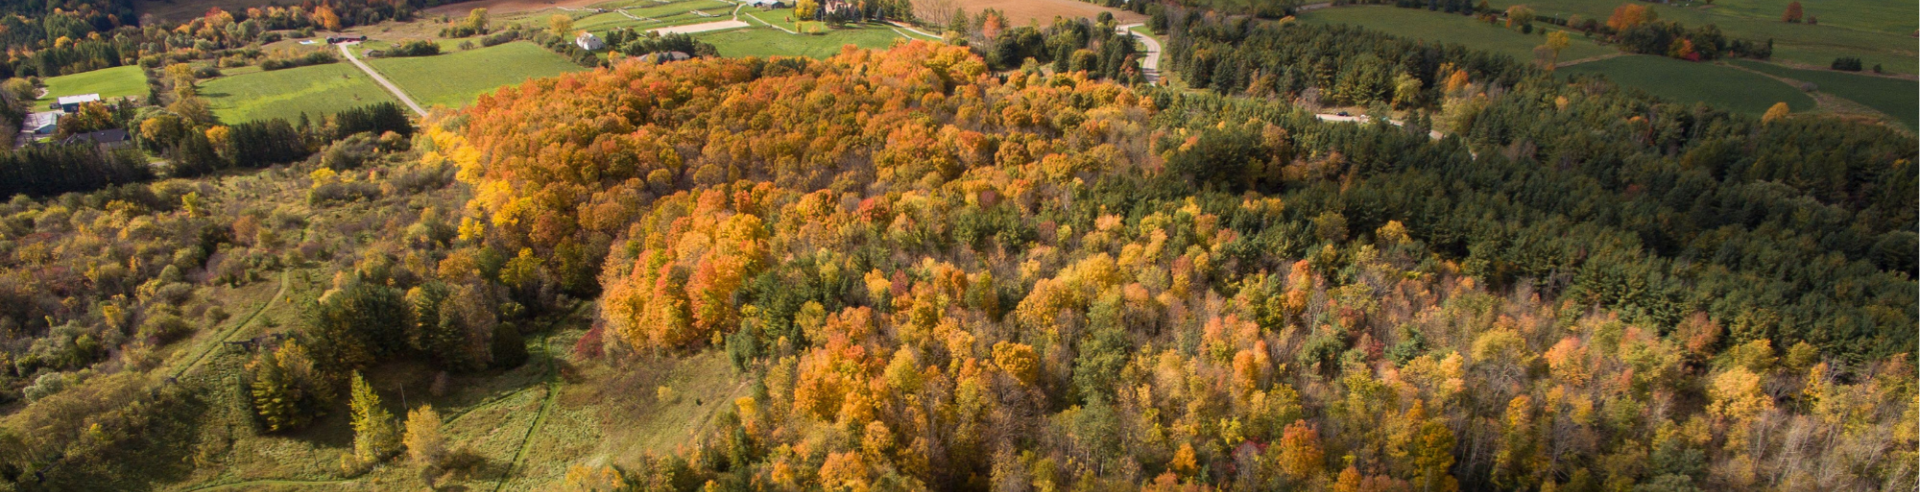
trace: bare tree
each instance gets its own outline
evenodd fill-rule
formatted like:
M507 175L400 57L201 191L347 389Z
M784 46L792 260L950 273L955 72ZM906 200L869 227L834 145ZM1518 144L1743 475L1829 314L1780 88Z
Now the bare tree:
M911 0L912 13L914 18L924 24L928 25L944 27L950 24L954 14L959 8L957 0Z

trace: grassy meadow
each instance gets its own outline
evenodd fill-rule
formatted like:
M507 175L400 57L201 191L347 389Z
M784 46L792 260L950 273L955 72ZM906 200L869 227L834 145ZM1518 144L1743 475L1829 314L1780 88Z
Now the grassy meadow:
M336 63L221 77L202 82L200 94L207 99L215 114L224 122L233 123L276 118L297 120L303 112L314 118L350 108L381 102L398 102L381 87L350 63L343 61Z
M1732 62L1739 66L1777 76L1815 84L1819 91L1850 100L1886 114L1903 123L1910 129L1920 125L1920 82L1909 80L1822 70L1805 70L1746 60L1737 60Z
M43 79L47 89L46 94L34 103L34 110L42 110L59 97L97 93L104 99L110 99L129 96L146 96L149 92L144 72L137 66L123 66Z
M863 48L885 48L897 41L906 41L901 35L882 25L871 25L863 27L831 30L823 34L813 35L796 35L765 27L748 28L696 34L699 39L714 44L723 57L742 57L801 56L819 59L838 54L842 46L850 44Z
M1534 47L1544 44L1547 24L1535 23L1536 32L1530 35L1514 30L1478 21L1471 17L1419 9L1400 8L1391 6L1367 6L1319 9L1302 13L1297 17L1303 22L1322 24L1351 24L1414 39L1462 44L1474 49L1480 49L1511 56L1523 61L1532 60ZM1614 48L1601 46L1575 32L1571 37L1571 45L1560 54L1560 60L1573 60L1617 52Z
M473 102L480 95L504 86L517 84L531 78L542 78L586 69L534 43L520 41L466 51L457 51L434 56L373 59L368 63L422 106L462 107Z
M1795 111L1812 110L1816 104L1811 98L1797 89L1765 76L1729 67L1644 55L1630 55L1574 65L1560 69L1557 74L1564 77L1582 74L1599 74L1622 86L1639 89L1672 101L1685 103L1700 102L1728 110L1756 115L1762 114L1776 102L1785 102Z
M1788 63L1825 67L1837 56L1859 56L1867 65L1882 64L1889 72L1913 74L1920 68L1913 33L1919 27L1920 3L1904 0L1860 0L1852 2L1803 2L1805 14L1819 18L1819 24L1791 24L1780 21L1780 16L1789 0L1717 0L1713 3L1685 2L1666 4L1635 2L1654 11L1659 19L1679 22L1691 26L1715 24L1729 37L1765 42L1768 38L1775 41L1774 60ZM1627 0L1507 0L1490 7L1501 10L1513 5L1527 5L1543 16L1579 16L1604 21L1614 9Z

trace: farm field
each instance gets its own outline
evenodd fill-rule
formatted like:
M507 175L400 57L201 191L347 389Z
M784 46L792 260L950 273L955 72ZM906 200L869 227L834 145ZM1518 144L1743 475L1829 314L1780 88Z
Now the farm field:
M129 96L144 96L148 94L145 73L137 66L123 66L44 79L47 90L46 94L35 102L35 109L44 108L59 97L97 93L104 99L110 99Z
M224 122L233 123L274 118L297 119L302 112L315 117L354 107L381 102L395 102L394 98L351 64L344 62L216 78L202 83L200 93L207 99L215 114Z
M1915 81L1821 70L1805 70L1746 60L1737 60L1732 62L1739 66L1774 75L1801 81L1814 83L1819 91L1851 100L1886 114L1903 123L1910 129L1920 126L1920 83Z
M852 29L835 29L820 35L795 35L769 28L736 29L696 35L699 39L714 44L723 57L743 57L800 56L821 59L838 53L843 45L852 44L862 48L884 48L906 39L885 26L871 25Z
M1848 4L1824 2L1804 3L1806 14L1821 19L1818 25L1785 23L1779 20L1787 0L1732 0L1730 4L1703 5L1699 3L1679 4L1638 3L1653 10L1659 19L1679 22L1691 26L1715 24L1729 37L1763 41L1771 38L1775 41L1774 60L1797 64L1823 67L1839 56L1860 56L1866 65L1882 64L1890 72L1912 74L1920 67L1916 59L1916 44L1912 35L1916 28L1916 16L1920 16L1920 3L1898 0L1865 0ZM1523 4L1534 9L1539 15L1564 17L1576 14L1604 21L1621 2L1612 0L1509 0L1490 6L1496 10Z
M517 84L531 78L542 78L586 69L531 42L520 41L485 48L441 54L434 56L372 59L368 63L422 106L462 107L474 101L479 95L507 85Z
M1077 0L958 0L959 6L970 13L977 13L982 10L990 8L1002 11L1013 26L1025 26L1031 20L1044 26L1050 23L1054 17L1079 18L1093 18L1103 11L1111 12L1119 23L1145 22L1147 16L1123 10L1109 8Z
M662 5L651 1L634 2L631 7L624 7L626 15L616 10L575 19L574 29L584 30L603 35L614 29L625 27L643 30L672 26L729 20L735 5L715 0L684 0ZM618 4L600 5L601 8L623 8ZM712 15L704 16L692 13L698 11ZM655 21L641 20L633 17L649 18Z
M1351 24L1414 39L1464 44L1471 49L1485 50L1508 55L1522 61L1531 60L1534 47L1546 43L1543 30L1531 35L1478 21L1470 17L1433 11L1385 6L1367 6L1319 9L1302 13L1297 17L1304 22L1322 24ZM1571 45L1559 55L1561 60L1571 60L1618 52L1614 48L1601 46L1576 33L1571 36ZM1535 23L1536 27L1544 27L1545 23Z
M1630 55L1560 68L1557 74L1568 77L1581 74L1599 74L1622 86L1640 89L1659 97L1682 103L1701 102L1727 110L1757 115L1762 114L1776 102L1785 102L1795 111L1812 110L1816 105L1812 99L1797 89L1767 77L1728 67L1643 55Z

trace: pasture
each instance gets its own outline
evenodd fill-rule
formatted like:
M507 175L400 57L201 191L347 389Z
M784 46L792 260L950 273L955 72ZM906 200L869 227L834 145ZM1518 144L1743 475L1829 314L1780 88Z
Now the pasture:
M1535 23L1536 31L1530 35L1498 25L1477 21L1471 17L1441 12L1385 6L1367 6L1318 9L1299 14L1298 19L1303 22L1319 24L1351 24L1411 39L1461 44L1473 49L1505 54L1522 61L1532 60L1534 47L1544 44L1546 28L1554 27L1543 23ZM1614 48L1601 46L1577 33L1570 35L1571 44L1559 55L1562 62L1617 52Z
M1110 8L1095 4L1077 0L957 0L958 5L969 13L977 13L985 9L992 8L1004 13L1012 26L1025 26L1031 21L1044 26L1051 23L1054 17L1094 19L1101 11L1111 12L1119 23L1146 22L1146 16L1128 11Z
M1768 77L1729 67L1644 55L1630 55L1574 65L1558 70L1557 75L1567 77L1584 74L1600 74L1623 87L1635 88L1668 100L1681 103L1702 102L1722 109L1760 116L1776 102L1785 102L1796 112L1814 109L1816 105L1812 98L1793 87Z
M856 28L830 30L824 34L812 35L796 35L765 27L703 33L696 35L699 39L714 44L723 57L744 57L799 56L822 59L839 53L843 45L851 44L863 48L887 48L897 41L902 43L907 39L887 26L874 24Z
M1892 117L1910 129L1920 126L1920 82L1908 80L1847 73L1824 70L1807 70L1788 68L1777 65L1745 60L1731 62L1742 67L1781 77L1815 84L1819 91L1856 102Z
M574 27L578 30L584 30L603 35L616 28L629 27L639 30L645 30L664 27L718 21L731 19L736 5L716 0L681 0L663 4L649 0L625 2L599 5L609 11L575 19ZM536 27L544 26L545 18L537 18ZM694 13L696 11L709 15L705 16Z
M109 100L121 97L136 96L145 97L149 92L144 72L137 66L123 66L75 74L43 79L48 92L34 103L35 110L42 110L60 97L98 93L103 99Z
M1825 67L1836 57L1853 56L1862 58L1866 65L1882 64L1889 72L1912 74L1919 68L1913 36L1920 11L1920 3L1904 0L1862 0L1855 2L1803 2L1805 14L1819 18L1819 24L1791 24L1780 21L1780 16L1788 0L1717 0L1713 5L1696 2L1679 2L1671 4L1632 2L1650 8L1659 19L1679 22L1689 26L1715 24L1729 37L1763 42L1769 38L1775 41L1774 60L1795 64ZM1627 0L1504 0L1490 7L1502 10L1513 5L1527 5L1543 16L1567 17L1576 14L1585 18L1605 21L1614 9Z
M228 124L274 118L297 120L303 112L314 118L346 109L381 102L395 102L394 98L353 65L344 62L220 77L202 82L200 92L208 101L216 116Z
M446 53L433 56L372 59L369 64L421 105L457 108L470 104L480 95L504 86L516 84L532 78L543 78L586 69L531 42L520 41L484 48Z

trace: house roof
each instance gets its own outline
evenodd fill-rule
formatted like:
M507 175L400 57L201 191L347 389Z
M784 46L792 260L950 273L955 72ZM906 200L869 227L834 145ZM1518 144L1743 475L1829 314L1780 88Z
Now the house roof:
M78 104L90 102L96 102L102 100L98 93L93 94L80 95L60 97L57 100L58 104L64 105L71 104Z
M52 111L40 112L30 113L25 120L23 127L27 129L37 129L56 124L61 113Z
M128 133L123 129L110 129L70 136L63 143L77 143L85 141L91 141L98 144L109 144L122 142L128 140Z

